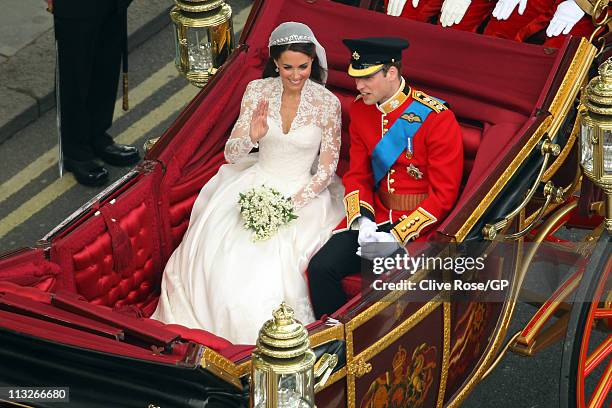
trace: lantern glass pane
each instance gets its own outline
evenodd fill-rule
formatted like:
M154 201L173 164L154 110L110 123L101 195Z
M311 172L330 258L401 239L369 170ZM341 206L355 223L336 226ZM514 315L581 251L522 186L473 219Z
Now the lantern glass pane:
M194 28L190 27L187 31L187 42L189 58L189 70L197 72L207 72L213 65L213 58L211 46L208 36L208 28Z
M266 407L266 397L267 385L268 377L267 372L256 368L253 377L253 398L255 407Z
M581 133L580 137L581 147L581 164L587 171L592 172L593 170L593 151L592 138L594 130L591 126L583 122L581 125Z
M312 375L312 370L305 370L307 371L289 374L284 374L279 376L277 404L278 408L309 408L313 407L313 398L310 394Z
M603 135L603 150L604 172L607 175L612 175L612 130L604 130Z

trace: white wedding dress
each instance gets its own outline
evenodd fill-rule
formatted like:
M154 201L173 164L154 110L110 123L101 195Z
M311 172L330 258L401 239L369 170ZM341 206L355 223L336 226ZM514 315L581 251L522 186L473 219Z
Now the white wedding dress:
M152 317L160 321L208 330L237 344L254 344L263 323L272 317L271 312L284 301L294 308L297 319L306 325L314 320L305 273L309 260L328 239L332 230L344 216L343 188L335 172L339 156L341 120L339 101L332 93L317 83L307 80L302 90L298 109L288 134L283 134L280 113L282 86L280 78L254 80L248 85L242 100L240 116L225 147L225 157L230 164L223 165L218 172L202 189L194 205L188 229L181 243L170 258L164 272L159 303ZM283 227L268 240L252 242L252 232L244 228L238 205L239 194L262 184L276 189L292 199L298 218ZM261 97L269 100L268 133L259 142L259 153L249 153L254 146L248 136L252 112ZM313 176L317 155L319 159Z

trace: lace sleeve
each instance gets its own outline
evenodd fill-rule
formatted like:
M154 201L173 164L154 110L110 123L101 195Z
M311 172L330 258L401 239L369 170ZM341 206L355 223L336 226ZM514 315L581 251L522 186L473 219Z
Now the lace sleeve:
M339 100L334 96L330 96L321 109L321 113L319 117L320 125L322 132L319 160L317 171L308 183L292 197L292 203L296 209L302 208L307 204L329 185L335 172L338 163L341 140L341 108Z
M252 81L247 86L242 99L240 113L238 118L232 130L230 137L226 143L224 153L226 161L230 163L234 163L249 153L253 148L257 147L257 144L253 144L249 136L250 124L252 113L257 104L256 82Z

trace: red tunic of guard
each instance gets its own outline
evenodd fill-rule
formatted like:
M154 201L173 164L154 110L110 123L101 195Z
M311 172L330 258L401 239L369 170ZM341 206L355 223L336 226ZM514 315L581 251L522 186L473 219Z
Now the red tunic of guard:
M541 31L546 30L556 11L558 6L563 0L528 0L523 15L518 14L518 8L514 10L507 20L499 20L492 18L487 25L483 34L522 42ZM559 48L563 43L568 35L583 37L589 37L595 28L589 15L584 15L576 24L567 35L562 34L551 38L546 37L543 45L552 48Z
M459 23L451 25L450 28L472 32L476 32L481 25L489 16L495 5L495 1L487 0L472 0L463 17ZM417 8L413 7L410 0L408 0L402 10L400 17L423 22L429 22L434 16L439 24L439 17L444 0L420 0ZM385 0L385 10L387 9L389 0Z
M457 198L462 176L463 164L463 150L460 128L453 113L438 100L405 85L391 99L380 105L367 105L358 97L353 104L350 113L350 167L344 177L346 217L336 230L344 230L362 215L372 218L379 224L392 223L391 232L401 244L422 236L449 213ZM379 141L396 120L407 120L400 117L415 98L432 109L413 137L413 152L404 151L381 181L376 190L371 164L371 154ZM422 118L411 118L416 121Z

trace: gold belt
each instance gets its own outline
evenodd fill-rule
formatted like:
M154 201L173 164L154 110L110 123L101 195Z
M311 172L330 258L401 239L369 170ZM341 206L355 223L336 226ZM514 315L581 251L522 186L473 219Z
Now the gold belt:
M424 193L416 194L392 194L388 192L384 191L378 191L378 195L384 205L388 208L392 210L401 211L410 211L415 209L420 203L422 201L428 197L428 194Z

